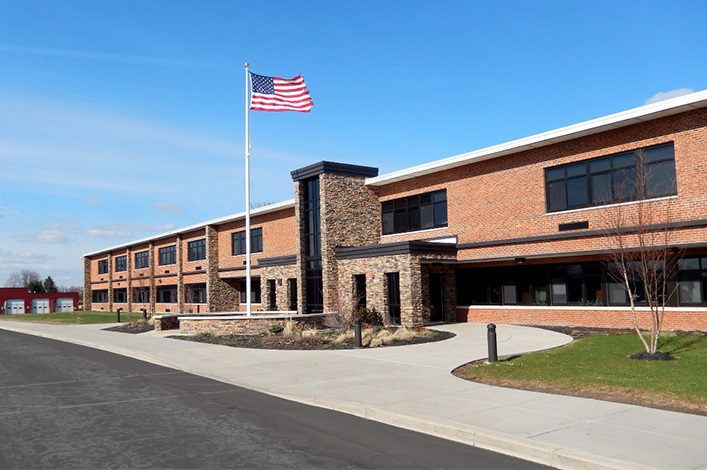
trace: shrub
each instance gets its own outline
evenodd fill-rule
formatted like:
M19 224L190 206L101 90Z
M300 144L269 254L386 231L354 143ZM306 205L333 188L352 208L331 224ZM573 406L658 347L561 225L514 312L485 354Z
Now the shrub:
M270 333L274 334L278 334L282 333L284 330L284 326L278 323L274 323L269 325L268 329Z
M370 326L378 326L383 325L383 320L381 316L378 311L374 308L358 308L353 313L353 321L359 321L363 324Z

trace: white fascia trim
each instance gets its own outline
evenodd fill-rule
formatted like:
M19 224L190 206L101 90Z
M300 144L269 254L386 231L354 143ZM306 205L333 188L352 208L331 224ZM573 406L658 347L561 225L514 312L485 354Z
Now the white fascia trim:
M144 244L144 243L188 232L211 225L216 225L234 221L245 218L245 211L218 218L209 220L203 222L162 233L152 236L122 244L82 255L85 257L92 256L100 254L138 244ZM283 201L253 209L250 212L251 217L265 214L292 207L296 204L294 199Z
M552 306L530 305L469 305L467 306L457 306L456 309L479 310L486 310L490 309L497 310L559 310L582 311L631 311L631 307L603 305L597 306ZM703 312L707 313L707 307L665 307L665 312ZM636 307L636 311L650 311L650 307Z
M366 179L366 185L380 186L415 177L490 159L526 150L545 146L583 136L597 133L663 117L707 106L707 89L697 92L623 111L587 121L567 126L458 155L449 157L371 178Z

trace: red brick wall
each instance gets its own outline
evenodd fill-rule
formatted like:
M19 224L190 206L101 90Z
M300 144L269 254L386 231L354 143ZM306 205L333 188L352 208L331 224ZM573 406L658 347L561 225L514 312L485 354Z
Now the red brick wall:
M505 323L531 325L564 326L577 326L611 328L632 328L632 321L631 312L627 309L620 309L607 307L567 309L559 308L524 308L490 307L474 308L457 307L457 321L463 321L489 323ZM698 310L694 309L675 310L671 309L665 312L664 319L664 330L707 331L707 309ZM636 313L640 325L644 328L650 328L650 312L642 309Z
M701 109L573 140L390 184L377 189L381 201L443 188L447 188L449 228L444 229L382 237L383 242L439 236L458 235L460 243L485 241L552 234L558 233L558 223L589 220L590 230L606 226L606 209L595 208L552 214L546 214L544 168L667 142L674 142L678 194L677 198L654 202L657 209L672 205L672 221L707 218L707 185L704 178L707 170L707 109ZM585 250L584 240L575 240L562 247L545 244L545 252ZM504 255L502 247L478 253L465 253L464 257L491 257Z
M257 216L251 218L251 228L263 227L263 252L252 254L251 262L255 265L258 258L263 258L296 254L297 248L295 215L294 208L288 208L283 210ZM245 224L244 220L218 225L219 268L238 267L244 267L245 255L236 256L232 256L232 233L244 230Z

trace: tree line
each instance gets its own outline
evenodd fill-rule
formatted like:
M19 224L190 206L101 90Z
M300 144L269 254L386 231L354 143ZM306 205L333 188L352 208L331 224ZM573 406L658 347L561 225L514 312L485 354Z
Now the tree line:
M25 269L11 273L6 282L6 287L25 288L31 293L46 293L69 292L82 292L82 286L57 286L50 275L43 280L37 271Z

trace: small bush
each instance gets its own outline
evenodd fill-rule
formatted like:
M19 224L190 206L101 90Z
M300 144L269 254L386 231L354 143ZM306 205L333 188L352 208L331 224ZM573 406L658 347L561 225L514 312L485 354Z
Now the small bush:
M381 316L378 311L374 308L369 309L367 308L359 308L353 312L353 318L352 318L354 322L359 321L363 324L370 326L379 326L383 325L383 320Z
M282 324L274 323L269 325L268 329L271 334L281 334L284 330L285 329Z
M285 322L283 329L283 334L286 336L294 336L297 332L296 325L294 321L290 319Z

